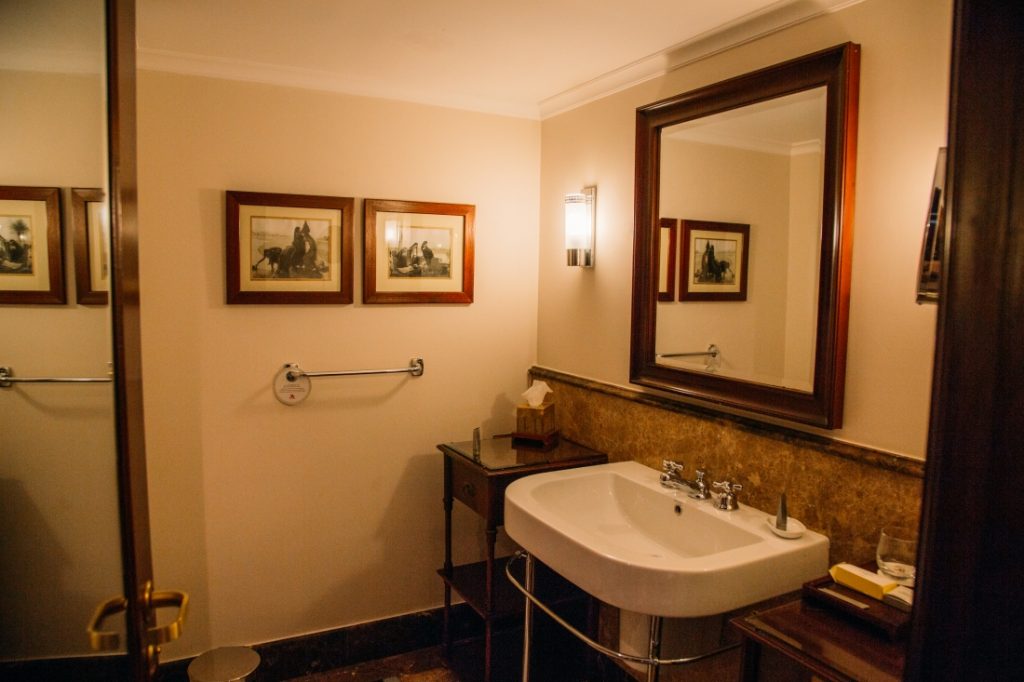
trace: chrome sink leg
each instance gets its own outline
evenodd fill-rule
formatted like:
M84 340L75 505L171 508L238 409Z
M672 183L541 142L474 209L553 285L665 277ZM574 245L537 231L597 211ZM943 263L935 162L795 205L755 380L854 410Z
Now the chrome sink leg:
M649 643L648 658L652 661L648 664L647 671L646 682L658 682L660 669L658 663L660 653L663 619L659 616L651 616L649 636Z
M526 597L524 612L523 654L522 665L522 682L529 682L529 671L530 649L533 619L533 605L530 599ZM535 567L533 555L524 552L525 557L524 576L525 589L532 595L534 589Z

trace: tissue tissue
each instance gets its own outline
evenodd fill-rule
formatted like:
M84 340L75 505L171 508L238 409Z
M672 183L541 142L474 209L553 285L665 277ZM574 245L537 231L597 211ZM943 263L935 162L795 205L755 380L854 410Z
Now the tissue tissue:
M557 443L558 431L555 419L555 405L551 402L545 402L546 397L553 391L544 381L535 381L522 395L528 404L517 406L517 428L513 435L514 439L522 443L539 445L547 447Z
M522 394L530 407L540 407L544 401L545 396L552 391L545 381L534 381L530 387Z

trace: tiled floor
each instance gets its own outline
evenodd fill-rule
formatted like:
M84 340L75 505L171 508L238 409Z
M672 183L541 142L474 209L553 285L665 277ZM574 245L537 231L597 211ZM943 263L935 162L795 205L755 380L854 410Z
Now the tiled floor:
M440 646L410 653L298 678L291 682L459 682L459 678L448 668L442 656Z

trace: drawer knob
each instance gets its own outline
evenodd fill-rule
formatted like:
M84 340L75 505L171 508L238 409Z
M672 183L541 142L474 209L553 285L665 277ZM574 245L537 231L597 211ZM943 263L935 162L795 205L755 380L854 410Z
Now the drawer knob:
M465 482L462 486L462 491L468 496L475 496L475 486L469 482Z

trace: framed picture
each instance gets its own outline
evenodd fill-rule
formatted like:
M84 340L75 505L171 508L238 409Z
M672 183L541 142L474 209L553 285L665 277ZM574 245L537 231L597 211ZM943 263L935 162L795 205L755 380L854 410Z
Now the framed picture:
M66 300L63 271L61 209L59 188L0 186L0 304L64 304Z
M690 220L683 219L681 223L683 233L679 301L743 301L747 299L747 271L749 250L748 246L750 225L743 224Z
M227 304L346 304L352 302L353 262L352 246L354 199L339 197L226 191L226 252Z
M944 189L946 170L946 148L940 148L938 152L923 239L916 299L918 303L938 303L939 289L945 237L944 213Z
M475 209L473 205L368 199L364 203L364 303L473 303L474 254L473 228Z
M671 302L675 300L676 265L678 248L677 243L677 228L678 220L673 218L660 218L659 273L659 286L657 300L661 302Z
M104 305L108 303L109 280L109 224L104 192L100 189L73 188L71 192L76 296L78 304L91 304Z

